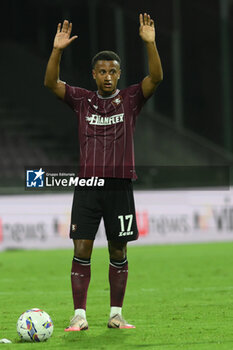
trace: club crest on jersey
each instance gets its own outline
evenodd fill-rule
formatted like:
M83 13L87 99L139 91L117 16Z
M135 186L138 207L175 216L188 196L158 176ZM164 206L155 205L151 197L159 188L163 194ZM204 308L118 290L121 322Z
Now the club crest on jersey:
M117 96L111 103L115 106L113 107L116 107L121 104L122 100L122 96L121 95Z
M110 125L119 123L124 122L124 113L120 113L122 114L113 115L108 117L104 117L100 115L96 114L92 114L91 116L86 116L86 120L89 124L94 125Z

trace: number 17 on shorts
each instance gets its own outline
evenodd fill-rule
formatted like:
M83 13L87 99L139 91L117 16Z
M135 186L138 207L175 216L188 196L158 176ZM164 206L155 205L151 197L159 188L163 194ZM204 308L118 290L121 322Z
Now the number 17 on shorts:
M120 231L118 236L120 237L125 236L129 236L133 235L134 232L131 230L133 221L133 214L128 214L130 215L122 215L118 216L118 218L120 222Z

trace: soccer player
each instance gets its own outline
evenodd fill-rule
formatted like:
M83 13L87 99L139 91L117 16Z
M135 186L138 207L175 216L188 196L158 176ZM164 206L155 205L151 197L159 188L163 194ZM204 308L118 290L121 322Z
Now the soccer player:
M139 16L139 33L146 46L148 56L149 74L139 83L120 90L116 88L121 73L119 56L111 51L101 51L92 59L92 74L97 86L97 91L89 91L83 88L70 86L59 79L60 60L64 49L77 39L77 35L71 36L72 24L66 20L58 25L52 52L47 65L44 84L73 109L78 119L80 150L80 170L79 177L88 178L93 176L104 178L105 182L103 189L94 190L87 188L83 190L75 189L74 194L71 219L70 236L74 243L74 255L72 263L71 280L75 313L69 325L64 331L76 331L88 329L88 323L86 319L86 307L87 293L90 280L90 274L91 256L95 237L101 218L103 217L106 232L110 260L109 269L110 297L110 317L108 323L108 328L136 328L124 320L122 316L122 308L128 275L127 242L138 239L132 184L131 180L137 178L134 166L134 157L133 134L135 126L136 118L147 99L153 94L163 77L161 64L155 41L155 30L154 23L149 14L144 13Z

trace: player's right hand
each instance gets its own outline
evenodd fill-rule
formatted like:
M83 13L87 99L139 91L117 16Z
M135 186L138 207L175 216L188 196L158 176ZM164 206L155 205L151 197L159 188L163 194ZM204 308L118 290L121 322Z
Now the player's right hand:
M75 35L70 38L71 33L72 29L72 23L67 20L64 20L62 27L60 22L58 25L56 35L54 39L54 43L53 47L57 49L61 49L61 50L65 48L79 36Z

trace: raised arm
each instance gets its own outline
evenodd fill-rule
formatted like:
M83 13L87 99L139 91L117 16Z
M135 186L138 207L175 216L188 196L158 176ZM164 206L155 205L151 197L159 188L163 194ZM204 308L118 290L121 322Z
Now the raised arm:
M140 36L145 43L147 51L148 59L149 71L149 75L145 77L142 83L142 89L144 97L147 98L151 96L159 84L163 79L163 73L160 58L157 49L155 41L155 30L154 21L151 19L149 14L144 13L144 15L140 13L139 20L140 24L139 31Z
M59 98L64 99L65 93L65 83L59 79L60 63L61 58L63 50L72 42L78 37L76 35L70 38L71 33L72 29L72 23L70 23L65 19L61 28L61 23L59 23L57 28L57 32L54 39L53 49L47 65L44 81L44 85L53 91Z

